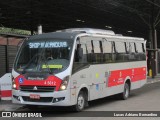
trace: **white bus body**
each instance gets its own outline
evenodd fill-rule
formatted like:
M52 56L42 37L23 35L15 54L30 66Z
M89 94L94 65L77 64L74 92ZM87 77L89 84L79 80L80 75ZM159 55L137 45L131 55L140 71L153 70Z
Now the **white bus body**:
M18 52L12 72L13 80L13 88L12 92L13 96L12 99L13 103L31 105L39 105L62 106L70 106L74 105L76 110L79 111L83 109L87 103L89 101L101 98L112 95L117 94L123 99L127 99L129 95L130 90L136 89L142 87L146 82L146 73L147 69L146 64L146 55L145 57L146 47L145 49L146 44L145 40L142 38L119 36L112 31L101 30L97 29L88 29L68 29L52 33L48 33L40 35L33 36L26 40L24 42ZM49 60L45 59L47 50L51 50L50 54L51 53L54 58ZM37 52L37 57L33 54ZM35 62L36 64L37 65L32 64Z

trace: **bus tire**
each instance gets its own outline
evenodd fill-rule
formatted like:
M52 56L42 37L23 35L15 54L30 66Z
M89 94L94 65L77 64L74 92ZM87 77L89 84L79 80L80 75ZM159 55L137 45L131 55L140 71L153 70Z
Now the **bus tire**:
M80 91L77 98L77 102L76 105L73 106L73 110L77 112L79 112L83 110L85 106L86 102L85 103L86 99L86 95L85 97L86 94L82 91Z
M128 83L125 83L123 92L119 94L119 98L122 100L124 100L128 99L128 98L130 94L130 87Z

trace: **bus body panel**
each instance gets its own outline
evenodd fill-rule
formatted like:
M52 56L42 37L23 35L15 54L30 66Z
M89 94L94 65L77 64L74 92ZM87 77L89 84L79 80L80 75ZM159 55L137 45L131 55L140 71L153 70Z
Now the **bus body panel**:
M41 105L62 106L68 106L75 105L77 102L77 98L79 93L81 89L86 88L87 88L88 92L88 101L94 100L100 98L116 94L123 92L124 88L124 83L128 80L130 80L131 84L130 88L131 90L139 88L143 86L146 82L146 72L147 74L146 60L141 61L123 62L118 63L112 62L108 63L96 64L93 63L85 65L80 69L77 71L73 71L75 56L75 52L77 43L77 39L81 38L81 42L85 44L87 41L92 40L90 39L95 40L102 41L102 39L106 39L108 41L113 41L134 42L145 43L144 39L140 38L136 38L120 36L89 34L84 33L80 33L76 35L74 35L74 39L72 36L73 42L73 49L71 53L70 63L69 64L67 69L57 74L55 74L55 76L62 80L67 76L69 76L69 82L66 90L62 91L46 92L26 92L18 90L13 90L13 96L17 96L16 98L12 97L13 104L14 103L20 104ZM65 97L65 99L61 101L55 102L37 102L33 100L33 102L25 101L22 98L22 96L29 96L32 94L36 94L40 95L41 98L46 97L61 98ZM17 78L20 74L13 69L12 74L13 78ZM19 97L20 100L17 100L17 97Z
M117 63L111 64L91 65L87 68L82 69L79 71L73 74L71 78L71 88L77 87L77 93L76 93L78 96L79 90L83 88L81 85L85 85L89 87L86 88L89 88L89 100L92 100L108 96L119 93L123 92L124 85L125 81L129 79L131 82L131 90L139 88L145 84L146 82L146 69L147 69L144 62L130 62L126 63ZM144 73L136 74L132 73L133 69L135 71L141 71ZM105 75L109 72L110 75ZM126 71L128 71L128 75L127 73ZM137 78L139 79L134 79Z

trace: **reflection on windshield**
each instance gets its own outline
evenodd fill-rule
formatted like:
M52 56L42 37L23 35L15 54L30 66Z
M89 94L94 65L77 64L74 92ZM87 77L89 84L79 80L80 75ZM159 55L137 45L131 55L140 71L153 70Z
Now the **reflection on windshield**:
M69 63L72 46L72 43L70 39L70 41L64 40L65 41L59 40L53 40L51 41L28 41L24 43L19 55L18 59L16 61L15 69L20 72L49 72L56 73L60 72L64 70L68 67Z

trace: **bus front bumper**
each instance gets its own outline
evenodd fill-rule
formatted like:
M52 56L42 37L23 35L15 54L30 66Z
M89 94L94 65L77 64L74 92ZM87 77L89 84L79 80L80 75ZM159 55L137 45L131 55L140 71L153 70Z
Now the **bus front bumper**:
M70 102L70 97L69 90L60 91L48 92L26 92L18 90L12 90L12 103L20 104L33 105L41 105L58 106L70 106L74 104Z

